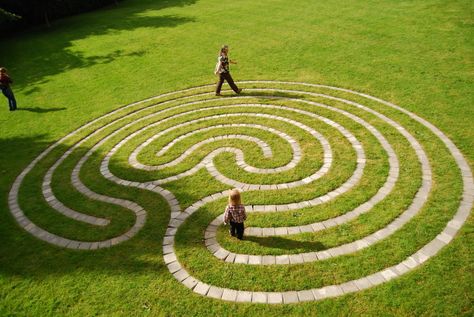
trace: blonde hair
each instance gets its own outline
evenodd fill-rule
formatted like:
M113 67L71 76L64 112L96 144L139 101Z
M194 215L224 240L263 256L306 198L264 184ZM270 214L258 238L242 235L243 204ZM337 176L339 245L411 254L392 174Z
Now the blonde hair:
M0 67L0 72L2 73L7 72L7 69L3 67Z
M241 197L240 193L237 189L233 189L229 194L229 205L236 206L241 204Z

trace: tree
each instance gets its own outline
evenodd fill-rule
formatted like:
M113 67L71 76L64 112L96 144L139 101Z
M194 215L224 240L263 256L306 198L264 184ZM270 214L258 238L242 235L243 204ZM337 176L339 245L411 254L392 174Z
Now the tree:
M21 22L15 23L20 27L24 27L29 25L44 24L50 26L51 21L58 18L92 10L96 8L111 4L118 4L118 0L0 0L0 8L4 9L0 13L0 19L4 19L16 17L22 17Z
M0 7L0 24L8 23L14 21L19 20L21 17L5 10Z

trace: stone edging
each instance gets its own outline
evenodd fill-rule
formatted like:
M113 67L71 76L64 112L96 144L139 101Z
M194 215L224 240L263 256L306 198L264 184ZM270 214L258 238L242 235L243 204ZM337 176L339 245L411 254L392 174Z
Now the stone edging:
M430 129L445 144L459 166L463 180L463 197L457 212L441 233L415 253L400 263L366 277L336 285L331 285L316 289L281 292L255 292L228 289L206 284L192 277L180 264L174 251L174 237L179 227L189 215L208 202L225 197L228 191L216 193L197 202L183 212L180 212L179 203L172 193L160 187L160 181L137 183L119 179L112 175L108 169L111 151L101 164L101 173L107 178L119 184L150 190L161 194L169 203L172 213L163 243L164 260L174 277L196 293L217 299L242 302L273 303L290 303L323 299L362 290L382 283L404 274L422 264L452 240L469 215L474 199L474 188L471 169L459 150L439 129L418 116L400 107L372 96L341 88L303 83L260 81L248 81L243 83L274 84L322 88L335 91L340 91L372 100L398 110ZM94 249L108 247L129 239L142 228L146 220L146 211L140 206L133 202L97 194L88 189L79 179L80 168L92 154L107 140L121 131L124 127L117 129L106 138L97 143L79 162L74 169L71 178L72 185L88 198L122 206L133 211L136 216L135 224L125 233L117 237L103 241L88 242L71 240L53 234L35 225L25 216L18 203L18 192L24 178L34 167L41 160L64 141L102 119L124 110L143 103L185 92L190 92L213 86L208 85L165 94L123 107L92 121L66 136L45 150L25 168L15 181L9 193L9 205L11 213L22 227L36 237L54 245L75 249ZM387 117L360 104L334 96L291 89L261 88L251 88L246 91L277 91L312 95L342 102L373 114L393 126L408 139L415 151L422 166L422 185L410 207L386 227L363 239L324 251L329 254L312 254L288 255L288 264L313 261L357 251L386 237L408 222L420 209L428 197L431 185L431 172L428 159L421 146L403 127ZM180 100L185 100L210 94L202 93L169 100L134 111L107 124L82 139L72 148L67 151L48 171L43 181L42 190L48 204L66 216L81 221L100 226L107 225L109 220L91 216L70 209L56 199L50 186L53 172L67 156L78 146L97 133L123 119L155 106L162 105ZM267 186L240 183L229 179L219 173L213 165L212 160L214 156L223 151L235 152L237 161L246 165L241 150L230 148L220 148L207 156L202 163L214 177L227 184L240 187L244 190L273 190L287 187ZM373 198L377 196L387 195L393 187L398 176L398 162L395 153L388 144L379 140L389 156L391 169L386 183ZM345 183L335 195L329 196L328 200L347 191L360 180L365 160L362 148L356 139L348 138L358 155L356 174L351 177L352 183ZM211 231L206 231L206 243L211 251L218 257L228 260L231 254L214 243L215 231L220 220L218 218L211 223ZM235 255L230 262L252 264L282 264L287 262L286 258L273 261L268 259L264 260L265 256ZM253 212L270 211L280 211L278 205L252 207ZM350 215L337 221L333 219L335 226L347 218L352 219L358 215L357 208L343 216ZM314 173L312 178L306 178L306 182L297 181L294 186L300 186L315 180ZM330 169L324 165L318 172L318 179ZM326 151L330 144L314 135ZM316 106L329 108L329 106L304 100L297 100ZM242 135L233 135L235 137L258 143L258 139L252 139ZM278 233L261 227L261 234L270 235ZM155 112L125 126L129 127L137 122L156 115ZM325 164L330 164L332 156L324 155ZM297 204L287 208L299 209L307 206ZM179 105L183 107L203 102L199 101ZM293 146L293 159L298 159L298 153ZM324 229L319 226L309 226L315 231ZM287 226L286 233L291 234L290 230L298 230ZM264 152L269 153L264 144L260 143ZM373 204L358 210L370 210ZM249 164L244 167L255 172ZM253 228L255 234L259 234L258 229ZM298 226L299 233L304 226ZM293 142L279 134L288 142Z

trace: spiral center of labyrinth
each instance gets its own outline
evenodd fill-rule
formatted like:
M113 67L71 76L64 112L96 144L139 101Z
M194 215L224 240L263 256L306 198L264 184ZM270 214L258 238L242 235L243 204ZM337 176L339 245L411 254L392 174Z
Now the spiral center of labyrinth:
M473 203L473 180L470 168L459 150L438 128L403 108L371 96L340 88L302 83L266 81L241 82L245 94L216 99L211 85L168 93L123 107L86 124L49 147L20 174L13 185L9 197L10 210L19 224L32 235L50 244L71 249L92 250L114 246L133 238L140 231L153 226L146 218L152 213L172 213L163 240L164 262L175 279L194 292L209 297L230 301L265 303L290 303L318 300L363 290L389 281L421 265L451 241L468 217ZM239 188L248 216L243 243L230 238L223 223L223 213L231 188ZM455 178L461 184L460 199L441 216L437 193ZM141 202L140 194L125 196L132 191L158 194L170 207L151 211ZM23 187L34 188L36 183L39 195L36 210L23 206ZM131 211L134 217L131 226L114 218ZM287 279L285 283L270 285L273 278ZM122 210L109 215L107 205ZM420 238L419 234L428 223L430 229ZM37 216L40 207L49 217ZM61 182L66 170L69 180ZM337 274L326 274L336 267ZM61 221L65 226L50 225ZM71 205L72 197L80 197ZM110 226L114 230L101 233Z

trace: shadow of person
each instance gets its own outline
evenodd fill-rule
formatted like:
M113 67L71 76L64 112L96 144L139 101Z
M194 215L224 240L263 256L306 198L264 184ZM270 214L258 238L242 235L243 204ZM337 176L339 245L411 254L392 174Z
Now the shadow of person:
M326 249L326 246L322 243L318 241L297 241L289 239L284 238L279 236L268 237L244 236L244 239L250 241L257 243L263 246L272 248L288 250L301 249L315 251L320 251Z
M37 113L44 113L60 111L68 109L64 107L56 108L48 108L30 107L20 107L16 110L19 111L27 111Z

